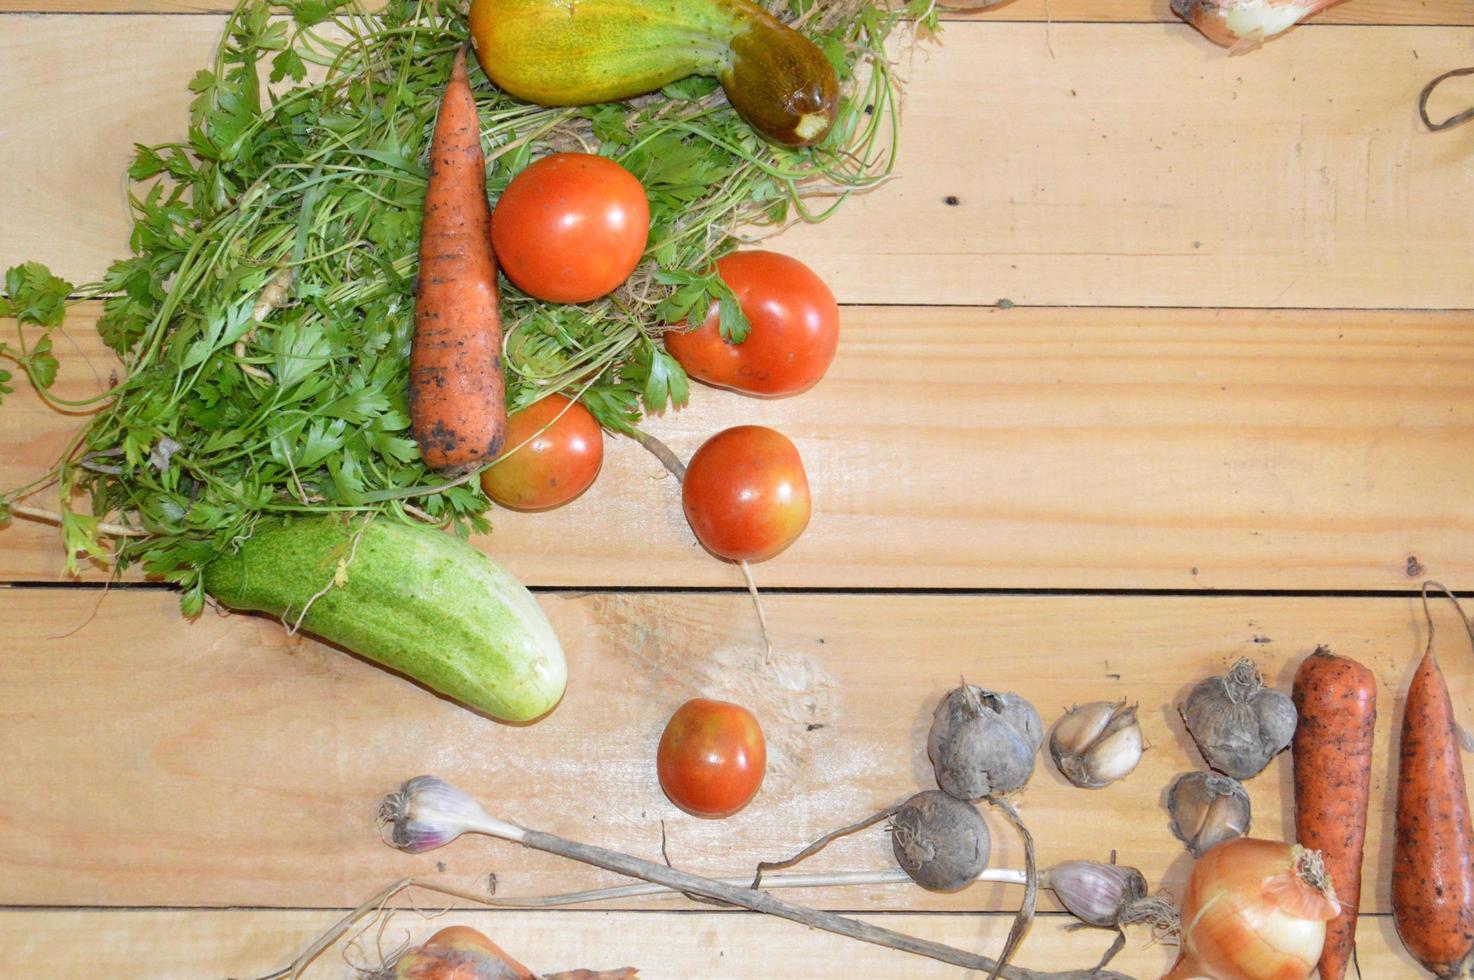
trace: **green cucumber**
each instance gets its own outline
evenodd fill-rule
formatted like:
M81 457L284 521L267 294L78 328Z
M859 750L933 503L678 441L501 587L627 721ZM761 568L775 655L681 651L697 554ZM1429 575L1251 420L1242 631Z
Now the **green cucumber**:
M234 551L212 560L204 569L204 590L229 609L267 612L306 631L406 675L433 690L500 720L525 723L547 713L558 703L566 686L566 663L558 639L534 598L522 585L479 550L441 531L386 519L354 520L328 516L289 520L266 520Z

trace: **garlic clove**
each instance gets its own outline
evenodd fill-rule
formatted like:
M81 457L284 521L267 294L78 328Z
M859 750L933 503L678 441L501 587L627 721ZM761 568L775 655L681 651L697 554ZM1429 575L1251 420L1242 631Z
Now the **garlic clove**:
M1046 870L1043 880L1070 913L1089 925L1106 928L1114 928L1120 925L1123 911L1146 896L1146 882L1141 872L1132 868L1092 861L1077 860L1064 862Z
M1199 856L1220 842L1247 835L1251 824L1251 805L1247 792L1237 780L1214 773L1188 772L1176 778L1168 791L1168 807L1173 835L1185 843L1193 856Z
M1124 723L1113 726L1113 730L1097 742L1092 748L1087 759L1087 767L1093 779L1103 785L1122 779L1136 768L1144 751L1144 744L1141 729L1135 718L1135 709L1131 708L1128 716L1123 716Z
M1056 725L1050 739L1050 754L1062 775L1075 785L1084 788L1101 788L1129 774L1139 762L1144 749L1144 742L1136 712L1136 706L1127 706L1124 700L1119 702L1094 702L1073 708Z
M1112 720L1118 706L1117 702L1100 701L1074 707L1057 723L1051 736L1051 749L1078 753L1095 740Z

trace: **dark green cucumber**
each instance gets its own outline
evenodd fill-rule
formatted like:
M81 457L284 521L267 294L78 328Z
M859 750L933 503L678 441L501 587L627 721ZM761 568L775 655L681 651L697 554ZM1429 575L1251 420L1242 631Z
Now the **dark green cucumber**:
M566 684L566 665L560 643L531 593L482 552L444 532L382 518L368 521L330 516L261 522L237 550L214 559L204 570L205 591L228 608L270 613L313 634L406 675L444 695L502 721L525 722L545 714L559 702Z

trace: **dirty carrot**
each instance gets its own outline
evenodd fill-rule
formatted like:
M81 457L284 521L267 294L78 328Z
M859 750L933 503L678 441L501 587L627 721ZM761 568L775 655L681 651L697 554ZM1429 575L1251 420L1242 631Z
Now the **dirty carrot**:
M1460 754L1460 741L1448 690L1433 650L1433 623L1427 595L1429 587L1450 592L1435 583L1424 583L1423 598L1429 633L1427 650L1409 686L1402 723L1392 884L1393 913L1398 934L1409 953L1433 974L1445 978L1462 975L1474 958L1474 836Z
M491 461L501 449L507 423L502 370L502 340L496 266L490 238L490 213L478 114L467 75L465 49L459 50L442 101L431 141L429 176L421 229L418 278L415 291L415 327L410 359L409 404L413 433L426 464L451 475L471 471Z
M1376 682L1372 671L1353 660L1333 654L1321 646L1302 662L1295 676L1292 697L1299 718L1292 745L1297 841L1306 848L1320 851L1342 912L1327 924L1326 940L1318 963L1322 980L1340 980L1345 974L1354 945L1371 777L1373 737L1376 714Z

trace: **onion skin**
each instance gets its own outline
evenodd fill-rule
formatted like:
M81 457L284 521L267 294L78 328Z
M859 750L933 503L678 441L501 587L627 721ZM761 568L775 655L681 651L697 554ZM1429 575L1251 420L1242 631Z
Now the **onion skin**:
M477 930L463 926L451 926L437 932L420 947L406 954L394 964L393 980L533 980L534 974L526 967L511 958L500 948Z
M1342 1L1340 0L1172 0L1171 5L1174 12L1214 43L1237 51L1251 49L1266 40L1284 32L1306 18Z
M1163 980L1185 980L1207 977L1217 980L1306 980L1315 969L1325 940L1326 923L1341 911L1323 874L1301 873L1307 865L1319 868L1319 856L1296 845L1252 838L1237 838L1212 847L1193 867L1181 909L1182 943L1179 959Z

